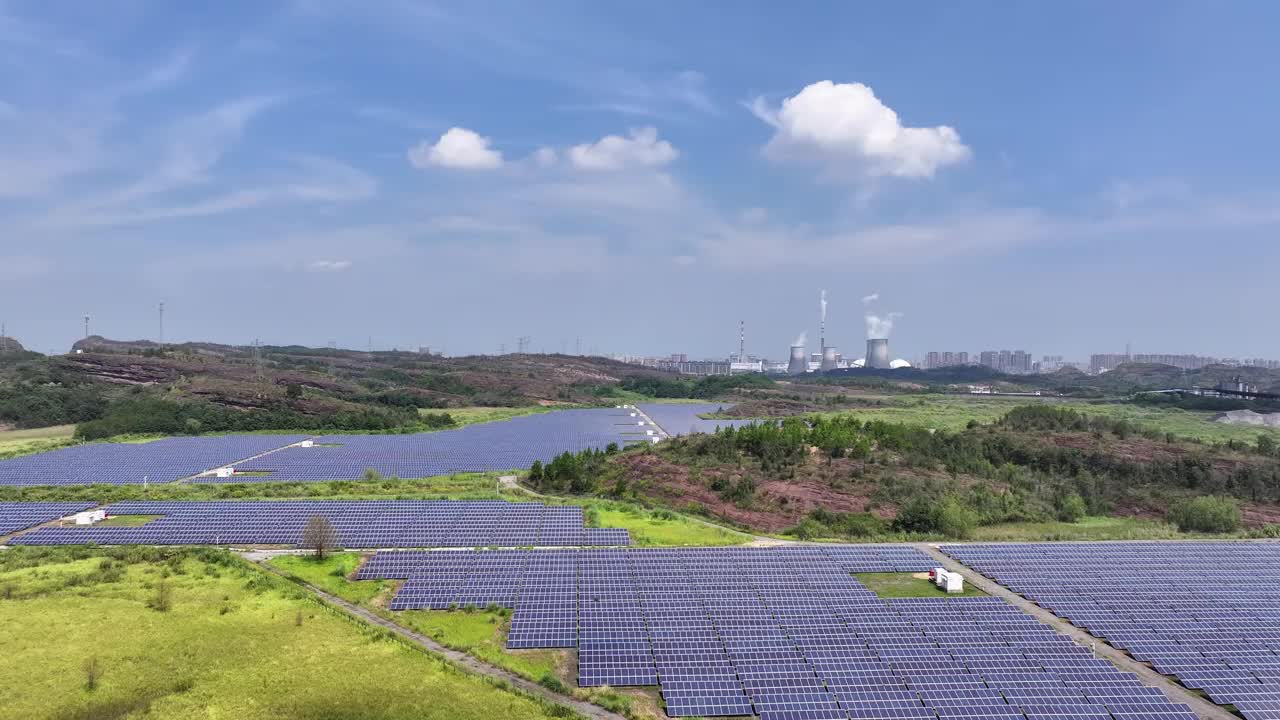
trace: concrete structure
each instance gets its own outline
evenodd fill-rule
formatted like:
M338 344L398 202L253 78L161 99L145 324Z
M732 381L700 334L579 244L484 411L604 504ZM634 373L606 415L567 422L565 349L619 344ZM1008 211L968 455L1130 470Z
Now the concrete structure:
M820 370L825 371L837 369L837 352L835 347L823 347Z
M948 593L954 593L959 594L964 592L964 578L959 572L949 571L940 567L934 569L934 580L937 587L944 590Z
M865 361L865 367L873 369L889 369L891 361L889 354L888 339L869 339L867 342L867 349Z
M793 345L790 349L790 359L787 368L787 373L793 375L802 374L807 371L807 362L803 345Z
M92 510L76 513L74 517L74 521L76 525L92 525L105 519L106 515L105 510L101 509Z
M911 363L904 359L900 358L892 361L889 363L891 369L904 369L912 367Z

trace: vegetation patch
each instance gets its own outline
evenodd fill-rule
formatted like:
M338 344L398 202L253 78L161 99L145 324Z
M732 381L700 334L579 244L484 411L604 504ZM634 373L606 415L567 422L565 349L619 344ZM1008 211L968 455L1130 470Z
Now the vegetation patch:
M0 654L0 692L6 717L118 718L145 714L148 718L231 717L249 720L288 717L385 719L430 718L543 718L572 716L565 711L463 674L428 655L311 600L308 595L222 552L137 548L129 550L43 549L16 548L0 555L0 587L15 588L0 603L0 633L5 639L5 652ZM94 583L83 579L89 573L101 577Z
M963 593L949 593L939 588L927 577L927 573L855 573L855 578L878 596L885 599L900 598L982 597L988 594L966 581Z

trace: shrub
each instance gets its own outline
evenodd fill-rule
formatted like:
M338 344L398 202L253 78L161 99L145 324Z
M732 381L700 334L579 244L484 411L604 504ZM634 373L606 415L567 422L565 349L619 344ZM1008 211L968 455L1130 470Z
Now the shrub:
M940 528L940 507L936 501L926 497L916 497L898 510L892 526L895 531L914 533L934 533Z
M1211 496L1201 496L1181 504L1174 508L1169 518L1184 532L1229 533L1239 529L1241 522L1241 513L1236 501L1230 498Z
M84 685L86 690L93 691L98 687L102 674L102 668L96 655L85 660L82 667L85 677L85 681Z
M546 673L538 681L540 685L554 692L565 694L569 693L568 687L557 677L550 673Z
M172 593L172 588L166 579L162 579L156 582L155 593L147 605L151 608L159 612L167 612L172 609L173 604Z
M1082 519L1087 513L1087 505L1083 498L1077 493L1073 493L1060 498L1057 502L1055 509L1055 513L1058 520L1063 522L1074 523Z
M938 531L950 538L963 539L968 538L978 523L977 513L952 498L943 504L938 515Z

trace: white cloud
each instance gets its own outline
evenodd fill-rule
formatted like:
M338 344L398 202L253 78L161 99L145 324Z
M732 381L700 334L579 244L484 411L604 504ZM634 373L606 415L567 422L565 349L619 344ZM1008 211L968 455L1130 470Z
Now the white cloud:
M755 115L775 128L775 134L766 147L766 153L775 158L813 160L828 166L837 173L851 169L870 177L889 176L913 178L931 178L939 168L966 160L972 154L954 129L948 126L926 127L905 127L897 114L878 99L870 87L859 83L835 83L824 80L807 86L796 95L784 100L779 108L771 108L759 97L749 107Z
M531 160L536 166L545 168L555 166L559 159L557 151L551 147L541 147L534 152L531 156Z
M352 266L352 262L348 260L315 260L310 262L306 265L306 269L311 272L338 272L346 270Z
M422 169L432 165L457 169L495 169L502 166L503 160L501 153L490 147L491 140L469 129L458 127L452 127L442 135L436 143L430 145L426 140L409 150L408 155L411 164L416 168Z
M630 130L628 137L609 135L594 143L577 145L569 148L567 152L570 162L579 169L594 170L617 170L640 167L659 167L674 161L680 153L667 141L658 139L657 130L651 126Z
M877 301L881 298L878 292L873 292L873 293L863 297L861 299L862 304L868 305Z

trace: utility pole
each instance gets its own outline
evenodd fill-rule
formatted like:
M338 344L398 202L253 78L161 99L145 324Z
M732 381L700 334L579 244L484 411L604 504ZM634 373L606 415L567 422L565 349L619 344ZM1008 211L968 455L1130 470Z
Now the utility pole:
M577 337L575 343L575 353L578 357L582 355L581 346L581 337Z
M263 369L263 365L260 347L260 342L256 337L253 343L253 354L255 366L256 379L261 382L264 376Z

